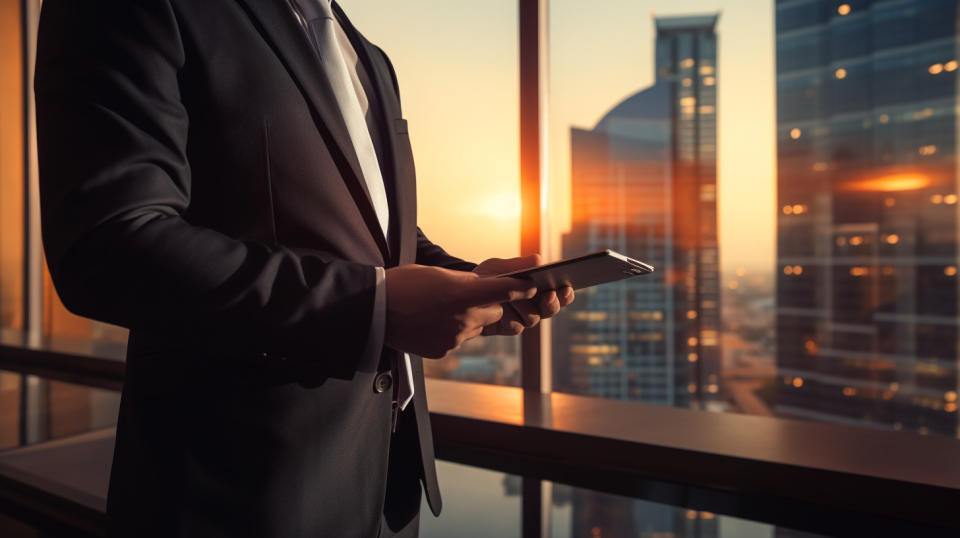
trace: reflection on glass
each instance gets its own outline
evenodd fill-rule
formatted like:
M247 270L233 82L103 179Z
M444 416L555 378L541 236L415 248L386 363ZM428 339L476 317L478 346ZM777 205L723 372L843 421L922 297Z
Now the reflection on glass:
M571 164L571 230L562 240L563 258L611 247L652 264L658 269L651 275L583 290L574 304L556 320L553 348L556 390L679 406L720 404L720 311L716 197L716 81L720 75L717 68L716 13L702 16L656 17L655 84L630 96L614 106L592 129L572 128L570 132Z
M521 477L449 462L437 461L438 479L441 485L444 503L441 517L435 518L424 501L421 505L420 534L421 538L446 538L454 536L464 538L485 538L489 537L508 538L521 537L521 502L520 491Z
M0 371L0 449L32 444L60 438L115 425L119 408L120 394L115 391L99 389L21 374Z
M551 516L551 537L556 538L609 538L618 537L663 538L816 538L816 535L743 519L715 514L711 512L662 504L556 484L553 487L553 508Z
M957 3L952 0L910 0L898 2L852 2L829 14L817 2L784 4L777 7L778 190L777 353L776 413L786 416L922 433L957 435L957 119Z

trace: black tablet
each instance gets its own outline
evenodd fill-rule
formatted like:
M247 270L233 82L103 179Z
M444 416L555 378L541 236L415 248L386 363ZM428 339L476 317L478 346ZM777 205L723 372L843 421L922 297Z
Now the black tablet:
M654 272L654 267L608 249L601 251L532 268L517 271L497 276L533 280L541 291L556 289L569 285L576 290Z

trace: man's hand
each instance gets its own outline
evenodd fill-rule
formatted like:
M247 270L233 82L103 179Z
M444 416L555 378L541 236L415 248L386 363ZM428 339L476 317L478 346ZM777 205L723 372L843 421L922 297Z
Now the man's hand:
M569 285L560 289L539 293L536 298L519 300L504 304L504 312L502 318L496 323L485 326L483 335L517 335L522 333L525 328L533 327L543 319L551 318L558 313L560 309L572 303L575 296L573 289ZM538 253L527 256L508 259L491 258L483 262L475 268L474 272L481 276L492 276L543 265L542 258Z
M392 348L430 358L441 358L468 340L481 334L485 327L497 323L504 314L503 304L535 297L536 289L530 282L509 278L480 278L478 274L413 264L387 269L385 273L387 302L385 343Z

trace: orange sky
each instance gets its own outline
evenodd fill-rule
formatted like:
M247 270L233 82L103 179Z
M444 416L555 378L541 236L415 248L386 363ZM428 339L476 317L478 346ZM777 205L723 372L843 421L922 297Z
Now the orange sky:
M420 225L431 238L459 256L477 260L490 256L513 256L519 250L519 229L517 0L452 1L448 0L412 0L404 2L377 0L345 0L342 4L360 30L387 51L396 67L418 168ZM722 12L719 25L718 94L718 191L722 266L729 271L741 266L768 271L774 266L775 209L775 157L773 19L772 2L684 0L683 13ZM591 127L615 103L652 83L654 31L650 13L677 14L675 0L607 0L589 3L578 0L552 0L550 18L550 230L554 239L569 227L569 127Z

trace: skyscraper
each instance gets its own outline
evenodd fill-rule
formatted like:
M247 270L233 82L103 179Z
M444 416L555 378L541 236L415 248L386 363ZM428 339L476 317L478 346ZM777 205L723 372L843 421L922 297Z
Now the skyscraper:
M656 76L654 85L626 98L610 110L592 129L571 129L572 230L563 239L564 258L607 248L614 249L656 265L654 274L584 290L557 323L553 334L557 390L607 397L681 406L719 398L720 365L717 220L716 205L716 14L702 16L656 17Z
M957 434L957 216L957 72L958 66L957 1L953 0L903 0L895 2L806 0L796 1L777 0L778 220L777 365L779 377L776 411L781 414L815 420L952 435Z

